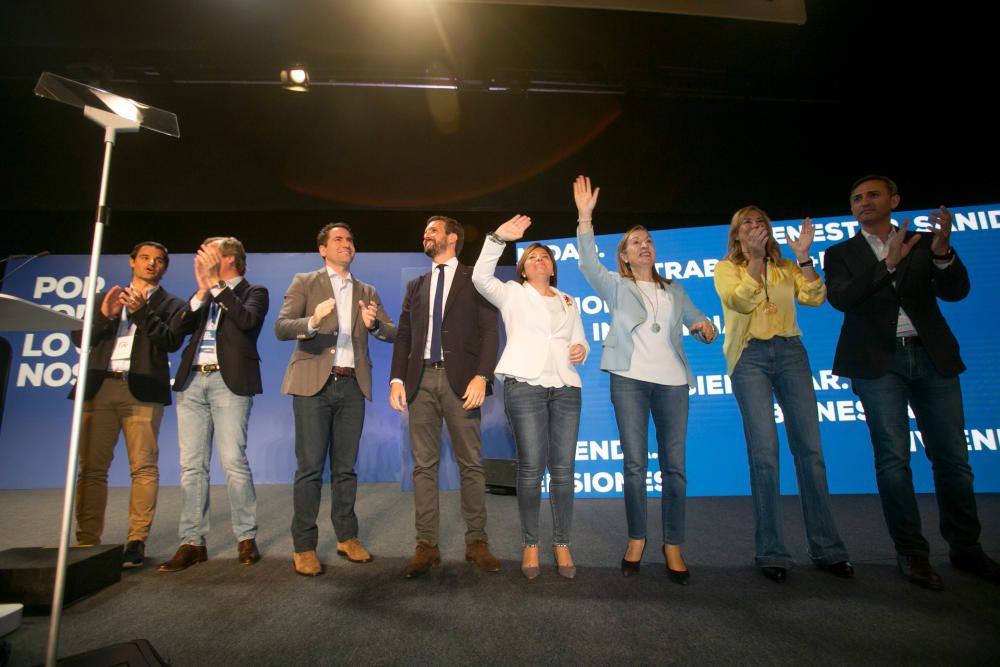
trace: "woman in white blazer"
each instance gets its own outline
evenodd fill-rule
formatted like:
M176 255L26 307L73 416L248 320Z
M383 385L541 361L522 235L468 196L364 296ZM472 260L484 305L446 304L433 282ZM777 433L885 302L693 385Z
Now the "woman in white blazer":
M589 177L579 176L574 184L574 195L578 210L578 243L581 271L588 282L608 304L612 322L604 342L600 368L610 374L610 388L623 455L624 493L629 542L620 565L624 576L638 575L647 540L647 490L648 424L651 415L654 422L662 481L661 516L664 556L668 578L676 584L688 584L689 573L679 549L684 540L686 491L685 452L689 389L695 381L682 344L682 325L701 341L710 344L718 334L714 326L692 302L680 284L663 278L655 271L656 253L652 238L643 226L632 227L621 239L617 253L617 272L609 272L599 261L591 218L598 199L599 188L592 189Z
M556 289L556 266L551 252L545 245L533 244L526 249L517 265L515 281L502 282L494 276L496 265L507 242L521 239L531 219L519 214L489 234L473 272L473 282L477 290L499 310L505 325L507 342L495 372L504 382L505 408L518 452L517 496L524 546L521 570L531 580L539 574L538 528L542 476L547 466L550 475L549 491L553 520L553 547L559 575L573 579L576 571L569 548L574 496L574 463L581 408L581 380L574 366L583 363L589 351L578 307L572 297Z

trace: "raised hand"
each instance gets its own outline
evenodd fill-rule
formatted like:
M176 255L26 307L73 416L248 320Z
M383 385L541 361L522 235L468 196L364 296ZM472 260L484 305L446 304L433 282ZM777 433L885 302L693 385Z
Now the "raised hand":
M950 249L950 237L953 221L953 216L943 204L938 210L929 213L929 218L936 225L932 229L933 237L931 247L932 253L938 255L946 255Z
M378 311L378 307L375 301L370 301L367 305L361 300L359 300L359 310L362 321L366 329L370 329L375 322Z
M576 179L573 185L574 197L578 212L578 221L584 221L591 222L593 211L596 206L600 189L599 187L592 189L590 178L580 174Z
M518 240L522 238L525 231L531 224L531 219L527 216L518 214L513 217L498 227L495 233L503 240L508 242Z
M798 239L794 241L790 240L787 243L794 253L797 261L802 262L810 258L809 251L814 239L814 235L815 231L811 219L807 217L802 223Z
M317 304L309 321L309 326L313 329L318 329L323 320L333 313L336 307L336 301L334 298L330 298Z

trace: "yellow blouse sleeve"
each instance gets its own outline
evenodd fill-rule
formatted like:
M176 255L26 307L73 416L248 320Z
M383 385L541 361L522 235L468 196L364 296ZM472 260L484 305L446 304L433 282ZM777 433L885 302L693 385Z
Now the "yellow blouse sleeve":
M722 260L715 266L714 282L723 306L739 313L747 314L752 312L764 299L763 283L754 280L747 272L744 267L739 267L729 260Z
M795 289L798 302L802 305L806 306L817 307L823 304L826 299L826 287L821 275L814 280L810 281L804 275L800 267L794 262L788 261L789 267L795 280Z

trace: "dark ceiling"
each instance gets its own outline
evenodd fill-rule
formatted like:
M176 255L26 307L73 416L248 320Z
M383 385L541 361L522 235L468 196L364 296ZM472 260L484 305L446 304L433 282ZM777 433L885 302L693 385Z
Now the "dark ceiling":
M32 96L33 85L43 70L83 81L176 113L183 136L178 140L147 132L123 137L115 150L110 196L114 215L105 248L122 251L140 238L160 238L176 249L191 247L208 233L236 233L252 251L307 250L316 228L334 218L354 223L362 250L411 250L428 213L448 213L470 224L473 238L516 211L534 216L538 238L573 234L572 177L587 172L603 187L598 220L608 232L639 222L656 227L720 224L739 206L755 201L777 217L846 213L846 190L854 177L877 170L898 178L906 207L999 202L994 161L998 146L994 105L986 96L995 85L995 49L989 21L934 7L856 0L806 3L808 18L803 26L661 14L404 0L300 2L245 0L74 3L42 0L4 3L0 11L0 102L4 109L2 210L8 252L87 252L102 157L101 132L74 109ZM309 94L287 92L277 84L278 69L298 60L308 64L314 84Z

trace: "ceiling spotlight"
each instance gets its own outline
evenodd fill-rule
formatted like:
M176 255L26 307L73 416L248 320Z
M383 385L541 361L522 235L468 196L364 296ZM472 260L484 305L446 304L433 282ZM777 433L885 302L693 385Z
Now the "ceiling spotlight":
M309 75L307 70L303 64L296 64L292 66L281 70L280 75L281 85L288 90L298 92L308 92L309 88Z

